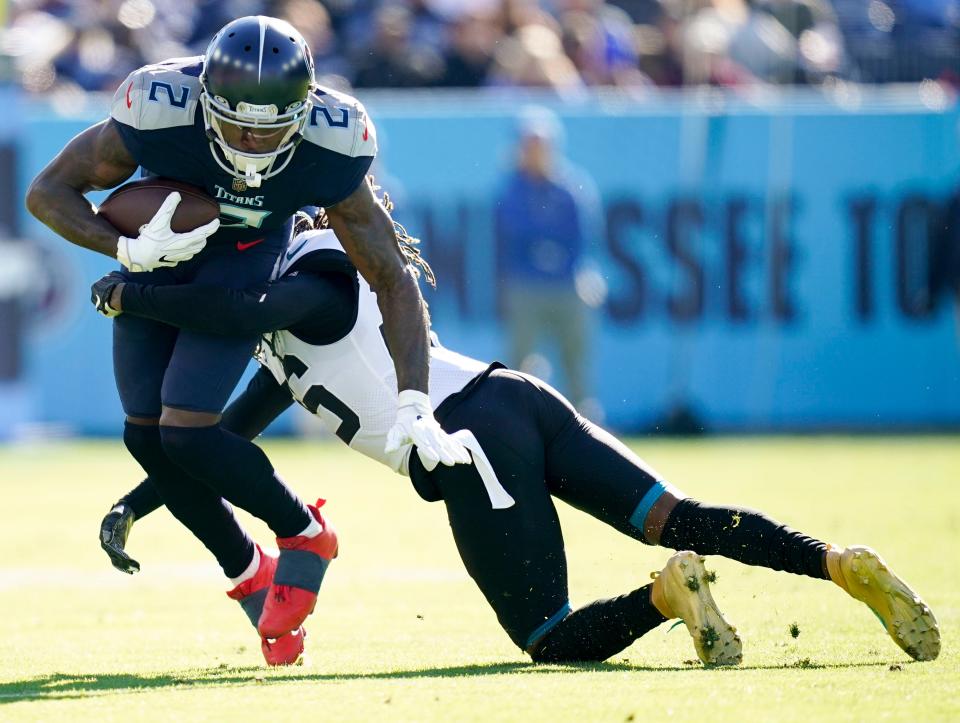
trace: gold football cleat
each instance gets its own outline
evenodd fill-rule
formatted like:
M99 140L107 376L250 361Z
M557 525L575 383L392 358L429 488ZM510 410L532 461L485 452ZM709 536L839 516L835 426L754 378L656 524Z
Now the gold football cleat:
M895 643L917 661L934 660L940 653L940 635L938 623L932 611L916 593L902 580L892 573L882 558L871 548L863 546L852 546L841 551L831 547L827 553L827 567L832 580L854 598L866 604L880 620Z
M653 591L651 598L658 609L669 618L680 618L686 626L693 640L698 657L706 666L737 665L742 661L742 644L735 628L726 621L717 606L710 592L710 583L716 580L715 574L706 570L704 566L704 558L691 551L683 551L673 554L660 573L654 573Z

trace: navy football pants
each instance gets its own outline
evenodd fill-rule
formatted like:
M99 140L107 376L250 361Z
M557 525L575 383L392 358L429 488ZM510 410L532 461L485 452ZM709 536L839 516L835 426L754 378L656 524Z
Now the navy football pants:
M249 362L258 337L237 337L213 335L179 329L148 319L122 314L114 320L113 358L116 382L122 406L127 416L159 418L162 405L184 410L217 413L221 412ZM237 289L255 287L268 281L276 260L285 245L290 224L285 228L267 235L262 242L239 251L235 244L223 244L205 249L197 256L174 267L139 273L123 272L133 283L161 285L187 283L208 284Z

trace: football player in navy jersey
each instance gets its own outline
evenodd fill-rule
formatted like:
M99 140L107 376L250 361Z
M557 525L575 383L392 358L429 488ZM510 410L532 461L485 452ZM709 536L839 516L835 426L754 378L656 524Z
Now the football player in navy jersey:
M28 189L27 206L35 216L70 242L119 260L128 281L152 285L207 284L220 289L239 289L265 282L288 239L292 214L303 205L323 204L351 262L377 291L402 399L387 443L396 449L414 440L444 465L470 461L466 449L438 426L428 401L428 315L415 278L398 244L392 221L364 179L377 149L375 128L356 98L315 86L311 53L301 35L286 22L258 15L234 20L215 34L204 56L173 60L137 69L116 90L110 117L80 133L39 174ZM221 426L221 411L249 360L258 336L235 326L220 328L221 336L178 328L125 314L114 321L114 371L125 415L124 443L155 483L170 511L210 549L234 585L270 586L258 625L265 638L275 638L296 630L314 606L325 564L336 549L336 536L320 515L288 489L258 446ZM136 238L124 238L83 196L91 190L113 188L141 167L145 173L198 185L220 202L221 219L188 233L172 233L169 223L180 197L173 192ZM237 523L223 498L263 519L278 536L280 562L267 560Z
M865 602L879 617L893 640L917 661L937 658L940 646L939 628L931 610L869 547L836 549L750 509L697 502L673 487L611 435L579 415L564 397L536 378L465 357L432 342L430 395L442 425L465 444L473 455L474 465L435 466L416 445L386 453L384 444L398 400L375 294L357 276L332 230L309 230L297 236L268 287L244 291L189 286L138 286L112 274L93 285L93 297L100 310L113 309L191 329L212 331L232 323L263 334L258 358L262 366L246 391L225 413L225 425L254 436L294 400L312 412L344 443L409 477L420 496L429 501L443 500L460 556L512 640L539 662L599 661L612 656L666 619L681 618L689 629L699 657L706 665L735 664L741 660L740 639L715 606L701 554L717 554L745 563L833 581L857 600ZM570 610L563 539L552 497L556 497L642 542L677 549L655 581L626 594ZM112 544L103 546L119 570L132 564L124 549L130 524L161 504L149 478L120 501L127 518L114 510L101 524Z

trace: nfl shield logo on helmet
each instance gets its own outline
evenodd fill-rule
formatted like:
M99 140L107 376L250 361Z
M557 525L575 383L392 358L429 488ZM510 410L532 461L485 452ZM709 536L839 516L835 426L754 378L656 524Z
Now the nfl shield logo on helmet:
M234 178L232 182L232 189L237 192L243 192L247 190L247 184L245 180L241 178Z

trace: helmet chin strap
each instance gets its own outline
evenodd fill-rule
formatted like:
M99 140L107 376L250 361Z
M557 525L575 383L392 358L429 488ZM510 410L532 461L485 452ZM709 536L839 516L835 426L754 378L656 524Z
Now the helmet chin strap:
M272 159L254 159L237 152L233 151L229 160L238 173L243 174L243 179L248 188L259 188L263 180L263 174L260 172L266 170L272 165Z
M251 188L260 188L262 181L262 176L258 171L254 163L248 162L245 171L244 180L247 186Z

